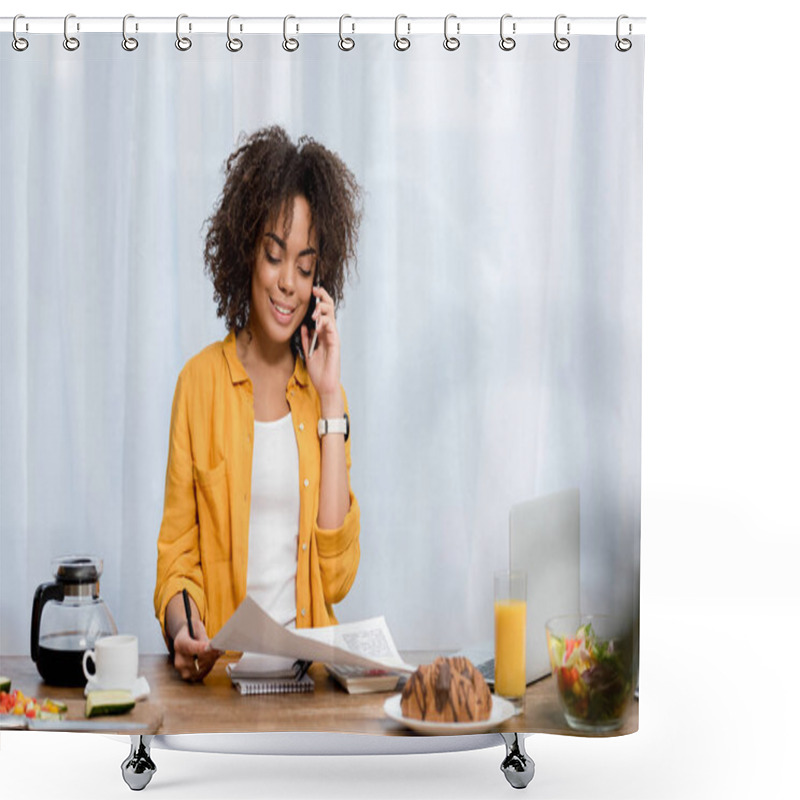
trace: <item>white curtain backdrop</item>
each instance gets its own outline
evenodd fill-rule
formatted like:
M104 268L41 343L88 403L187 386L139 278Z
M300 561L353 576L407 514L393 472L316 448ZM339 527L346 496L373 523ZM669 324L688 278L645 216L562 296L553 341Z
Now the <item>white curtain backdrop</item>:
M344 375L352 417L352 483L362 508L362 558L355 586L337 611L341 622L384 613L400 648L457 648L492 636L492 572L508 565L508 511L513 503L572 486L580 488L582 601L585 609L638 615L641 411L641 201L643 40L627 54L616 51L613 36L574 36L568 52L556 53L549 36L526 36L511 53L499 50L497 36L465 37L458 52L445 52L439 36L417 36L408 52L396 52L390 36L357 36L355 50L342 54L334 36L303 36L298 52L284 53L278 36L247 36L242 52L231 55L219 35L196 36L189 52L177 52L172 34L147 34L133 54L122 51L119 35L86 34L77 52L65 52L60 36L38 36L24 54L0 47L0 238L0 651L27 653L33 591L50 577L51 557L85 551L105 559L101 590L121 630L138 634L142 653L164 649L152 604L172 396L179 369L190 356L224 334L203 269L204 224L222 187L222 164L241 134L277 122L295 136L309 134L340 154L364 188L358 270L339 313Z

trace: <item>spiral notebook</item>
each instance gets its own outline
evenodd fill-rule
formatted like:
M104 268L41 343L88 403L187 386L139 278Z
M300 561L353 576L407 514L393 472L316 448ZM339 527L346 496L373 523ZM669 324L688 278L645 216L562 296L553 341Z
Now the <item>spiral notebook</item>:
M239 661L228 665L226 669L234 687L243 695L314 692L314 680L305 672L298 678L298 663L295 659L252 653L244 653Z
M313 692L314 688L314 681L307 673L298 682L295 678L273 679L238 679L232 680L234 687L243 695L279 694Z

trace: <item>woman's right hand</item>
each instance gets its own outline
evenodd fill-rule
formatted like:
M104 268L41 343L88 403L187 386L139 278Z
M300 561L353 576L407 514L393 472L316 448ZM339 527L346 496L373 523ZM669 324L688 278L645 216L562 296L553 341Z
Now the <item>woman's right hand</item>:
M208 674L223 651L212 648L204 627L199 619L193 619L194 640L190 636L188 624L182 625L173 639L174 653L174 665L182 679L193 682L201 681Z

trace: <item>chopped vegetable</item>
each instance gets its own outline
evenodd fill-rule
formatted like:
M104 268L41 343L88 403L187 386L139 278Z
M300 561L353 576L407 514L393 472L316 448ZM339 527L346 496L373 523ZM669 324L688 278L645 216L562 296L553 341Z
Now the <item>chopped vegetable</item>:
M47 698L41 704L42 711L52 714L67 713L67 705L63 702Z
M47 699L40 704L34 697L28 697L18 689L11 693L0 690L0 713L26 717L30 719L49 718L63 719L66 714L67 706L63 702Z
M588 727L601 727L620 722L629 699L632 681L627 659L613 640L600 640L589 622L579 628L574 637L559 637L548 630L548 643L553 671L556 678L560 697L568 718Z

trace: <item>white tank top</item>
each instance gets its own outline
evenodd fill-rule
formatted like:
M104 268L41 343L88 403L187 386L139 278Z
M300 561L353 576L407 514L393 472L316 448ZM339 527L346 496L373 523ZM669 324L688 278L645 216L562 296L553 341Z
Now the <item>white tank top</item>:
M299 461L297 443L290 413L281 419L270 422L255 421L253 455L247 579L247 591L279 624L294 627L296 620L296 577L300 498L298 481Z

